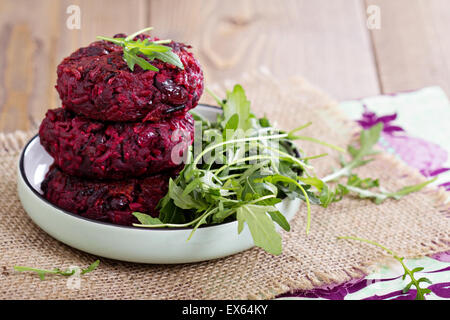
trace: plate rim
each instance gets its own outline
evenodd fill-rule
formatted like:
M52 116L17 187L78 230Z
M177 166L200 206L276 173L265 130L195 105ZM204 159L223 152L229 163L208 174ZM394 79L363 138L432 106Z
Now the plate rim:
M122 225L116 224L109 222L96 220L84 217L80 215L71 212L59 207L49 201L37 190L32 186L25 172L25 154L30 145L35 139L39 137L39 132L33 136L28 141L23 148L19 160L19 166L20 178L24 181L26 185L33 193L36 196L42 201L49 205L53 208L62 212L63 213L78 219L97 224L110 227L122 228L122 229L155 231L170 232L185 230L189 230L193 229L188 227L170 228L141 228L133 226ZM199 230L200 229L214 228L238 222L235 220L213 225L199 226ZM222 108L213 105L205 104L198 104L197 106L214 109L222 110Z

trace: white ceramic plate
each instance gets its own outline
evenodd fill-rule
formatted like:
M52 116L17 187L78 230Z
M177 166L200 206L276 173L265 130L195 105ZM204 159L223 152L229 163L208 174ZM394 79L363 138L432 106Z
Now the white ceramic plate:
M213 226L200 227L189 241L186 241L191 231L190 229L147 229L115 225L108 223L90 220L64 210L60 209L43 198L40 185L53 160L40 144L39 137L35 135L25 147L19 160L18 169L18 194L24 208L33 221L46 232L56 239L70 246L95 255L119 260L142 263L167 264L196 262L218 258L234 254L248 249L254 246L251 235L247 227L238 235L236 221ZM279 209L289 221L298 210L301 201L286 199L278 204ZM220 109L209 106L201 105L194 110L213 122Z

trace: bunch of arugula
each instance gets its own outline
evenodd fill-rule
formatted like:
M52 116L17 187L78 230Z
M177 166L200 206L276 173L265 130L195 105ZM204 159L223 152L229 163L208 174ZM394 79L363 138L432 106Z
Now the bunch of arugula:
M174 65L180 69L184 69L183 64L177 54L173 52L171 47L163 45L171 42L171 40L159 40L151 41L148 39L140 40L142 39L132 40L138 35L153 29L152 26L141 30L125 38L112 38L101 36L97 36L98 39L111 42L122 47L123 47L123 58L129 68L133 71L136 64L145 70L159 71L160 70L147 61L156 59Z
M226 100L215 99L222 108L224 113L219 114L216 122L210 122L195 113L196 131L202 131L202 151L196 154L190 149L187 163L183 170L175 180L170 180L168 194L159 202L160 218L153 218L142 213L133 213L141 223L134 226L143 227L192 227L191 237L201 224L216 224L234 220L238 220L238 233L242 231L246 222L256 245L273 254L280 254L282 250L281 237L275 227L275 222L285 230L290 230L289 223L275 205L287 197L303 199L307 204L308 217L307 230L309 230L310 212L310 202L319 203L311 189L312 185L301 176L313 177L308 172L313 169L308 163L309 158L302 156L292 142L295 133L309 125L305 125L290 132L285 132L271 127L267 118L257 118L250 110L250 104L241 85L236 85L231 92L227 92Z
M138 211L133 213L141 224L133 224L138 227L156 228L163 227L192 227L191 238L199 226L216 224L237 220L240 234L246 222L255 244L272 254L277 255L282 252L281 236L276 229L275 223L288 232L291 226L276 206L285 198L299 198L305 202L307 212L306 231L308 235L311 221L311 203L325 207L351 193L363 198L369 198L379 203L389 198L398 199L407 194L419 190L430 182L404 188L396 192L378 191L369 190L379 186L378 180L359 178L352 170L368 163L376 152L373 148L378 140L382 126L378 125L360 134L359 148L349 145L348 150L352 160L347 161L341 156L341 168L321 179L316 176L309 161L327 154L307 156L296 147L293 140L308 140L344 152L342 148L323 142L314 138L297 135L297 132L312 124L308 123L288 132L273 128L266 117L258 118L252 113L244 90L240 85L236 85L231 92L227 92L226 99L222 100L210 92L223 111L213 123L192 112L196 121L196 135L194 145L201 144L201 152L195 154L192 146L188 153L185 166L177 178L169 181L169 191L159 204L160 215L157 219ZM347 177L347 182L339 184L333 189L327 183L336 181L343 177ZM197 138L198 131L202 132L201 138Z

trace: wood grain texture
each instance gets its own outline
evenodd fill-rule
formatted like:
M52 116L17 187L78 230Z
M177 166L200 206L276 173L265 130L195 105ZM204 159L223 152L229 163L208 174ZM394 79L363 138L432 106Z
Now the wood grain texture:
M0 40L4 47L0 54L0 131L28 130L38 124L47 109L61 106L55 87L56 67L61 60L79 47L94 41L97 35L111 35L122 32L130 33L146 26L155 26L154 34L191 44L204 69L207 85L226 79L236 79L259 68L270 70L274 77L282 79L294 75L301 75L339 100L414 89L429 85L440 85L450 95L450 38L447 34L450 29L450 4L448 0L282 0L278 1L268 0L94 0L1 0L0 5ZM369 31L366 25L366 9L371 3L381 7L381 29ZM81 30L67 29L67 6L75 4L81 8Z
M141 0L124 1L118 0L98 0L94 1L82 0L1 0L0 5L0 41L5 44L0 57L0 131L27 130L39 124L47 109L59 107L60 103L59 97L54 87L56 82L56 68L61 60L79 47L87 45L94 40L96 35L111 35L121 32L132 32L146 26L147 1ZM81 29L69 29L66 25L66 21L69 15L66 11L69 5L78 5L81 10Z
M44 105L48 104L49 84L54 82L52 72L49 72L48 65L52 58L54 53L52 40L57 36L52 30L57 16L55 7L49 2L21 1L2 1L0 7L0 20L2 49L0 71L0 127L1 131L25 130L29 129L32 123L32 118L38 109L42 109Z
M366 0L367 5L372 4L380 6L381 16L381 29L371 31L379 71L380 81L382 85L382 92L387 93L416 89L426 86L439 85L450 95L450 40L448 36L450 29L450 17L449 2L445 0Z
M270 70L276 77L283 78L293 75L302 75L340 100L375 94L379 92L376 70L371 50L371 45L361 1L353 0L325 1L285 1L255 0L203 1L151 0L149 4L149 23L156 28L158 34L192 44L195 53L203 66L208 83L237 78L242 74L259 68L263 66Z

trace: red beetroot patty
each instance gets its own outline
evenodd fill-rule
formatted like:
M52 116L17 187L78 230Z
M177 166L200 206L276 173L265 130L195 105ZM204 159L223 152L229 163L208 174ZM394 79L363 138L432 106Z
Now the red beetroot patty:
M122 58L123 52L122 47L106 41L98 41L92 43L87 47L80 48L62 61L57 68L57 83L56 88L62 101L63 107L76 113L92 119L107 121L136 121L142 119L146 121L157 121L164 118L180 115L196 106L204 89L202 70L197 60L186 49L191 47L181 43L173 42L168 44L179 57L184 66L184 70L180 69L175 66L156 59L150 62L160 70L157 72L143 69L136 64L132 72ZM158 40L143 35L134 38ZM126 37L121 34L114 37Z
M158 202L167 192L169 178L175 176L179 170L138 179L131 179L120 181L109 181L109 182L90 180L86 180L68 175L64 173L56 166L52 164L41 186L44 196L47 200L60 208L87 218L123 225L131 225L139 222L131 213L136 211L141 212L157 217L159 213L156 209Z
M151 174L177 167L181 162L183 153L193 141L194 133L194 120L189 113L157 123L145 122L128 123L120 122L103 122L91 120L81 116L77 116L66 110L61 108L48 111L40 126L39 133L41 143L46 150L54 159L55 164L68 174L86 178L103 179L120 179Z

